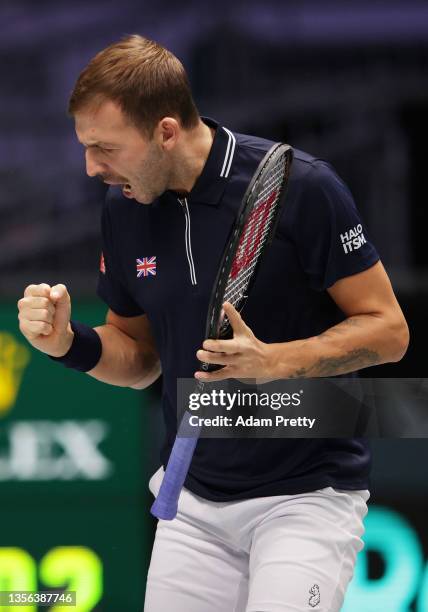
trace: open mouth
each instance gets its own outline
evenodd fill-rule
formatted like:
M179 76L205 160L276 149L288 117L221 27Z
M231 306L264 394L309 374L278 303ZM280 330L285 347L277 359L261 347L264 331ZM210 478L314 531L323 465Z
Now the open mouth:
M132 198L133 197L132 188L130 184L129 183L125 183L122 188L123 195L128 198Z
M130 183L115 182L106 180L102 181L107 185L114 186L121 186L123 195L128 198L133 198L134 196L132 191L132 187Z

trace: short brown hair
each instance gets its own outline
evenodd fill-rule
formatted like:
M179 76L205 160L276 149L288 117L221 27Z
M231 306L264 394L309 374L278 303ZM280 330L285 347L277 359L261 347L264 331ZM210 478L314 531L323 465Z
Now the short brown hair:
M199 114L193 100L187 75L181 62L169 51L157 43L138 35L131 35L114 44L110 45L95 56L79 76L69 100L68 111L71 116L85 107L108 100L118 103L125 115L145 134L151 136L159 120L166 116L173 116L179 120L184 129L189 129L196 126L199 120Z

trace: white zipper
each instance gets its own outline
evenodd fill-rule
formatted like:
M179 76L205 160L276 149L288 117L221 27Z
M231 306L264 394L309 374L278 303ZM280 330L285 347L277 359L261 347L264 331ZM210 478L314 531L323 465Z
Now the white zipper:
M182 207L185 215L186 226L185 227L185 240L186 252L189 265L191 284L196 286L197 284L194 261L193 259L191 243L191 235L190 214L188 206L187 198L182 199L178 199L178 200Z

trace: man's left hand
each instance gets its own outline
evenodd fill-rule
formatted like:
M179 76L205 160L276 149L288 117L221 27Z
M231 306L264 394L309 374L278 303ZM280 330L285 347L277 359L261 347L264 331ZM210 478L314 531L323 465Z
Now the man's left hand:
M228 318L233 331L233 339L219 340L208 339L204 341L203 348L197 351L196 356L202 362L224 366L220 369L212 372L197 371L194 378L205 381L216 381L231 378L243 379L248 378L271 378L271 356L268 344L264 343L257 339L251 329L246 325L238 311L230 303L225 302L223 306L224 312Z

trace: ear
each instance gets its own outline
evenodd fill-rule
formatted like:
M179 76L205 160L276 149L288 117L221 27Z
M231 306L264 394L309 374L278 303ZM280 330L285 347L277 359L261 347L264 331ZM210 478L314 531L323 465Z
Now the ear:
M155 136L157 140L160 145L165 151L169 151L173 149L176 144L180 134L181 128L178 122L175 118L169 117L163 117L159 122L155 131Z

